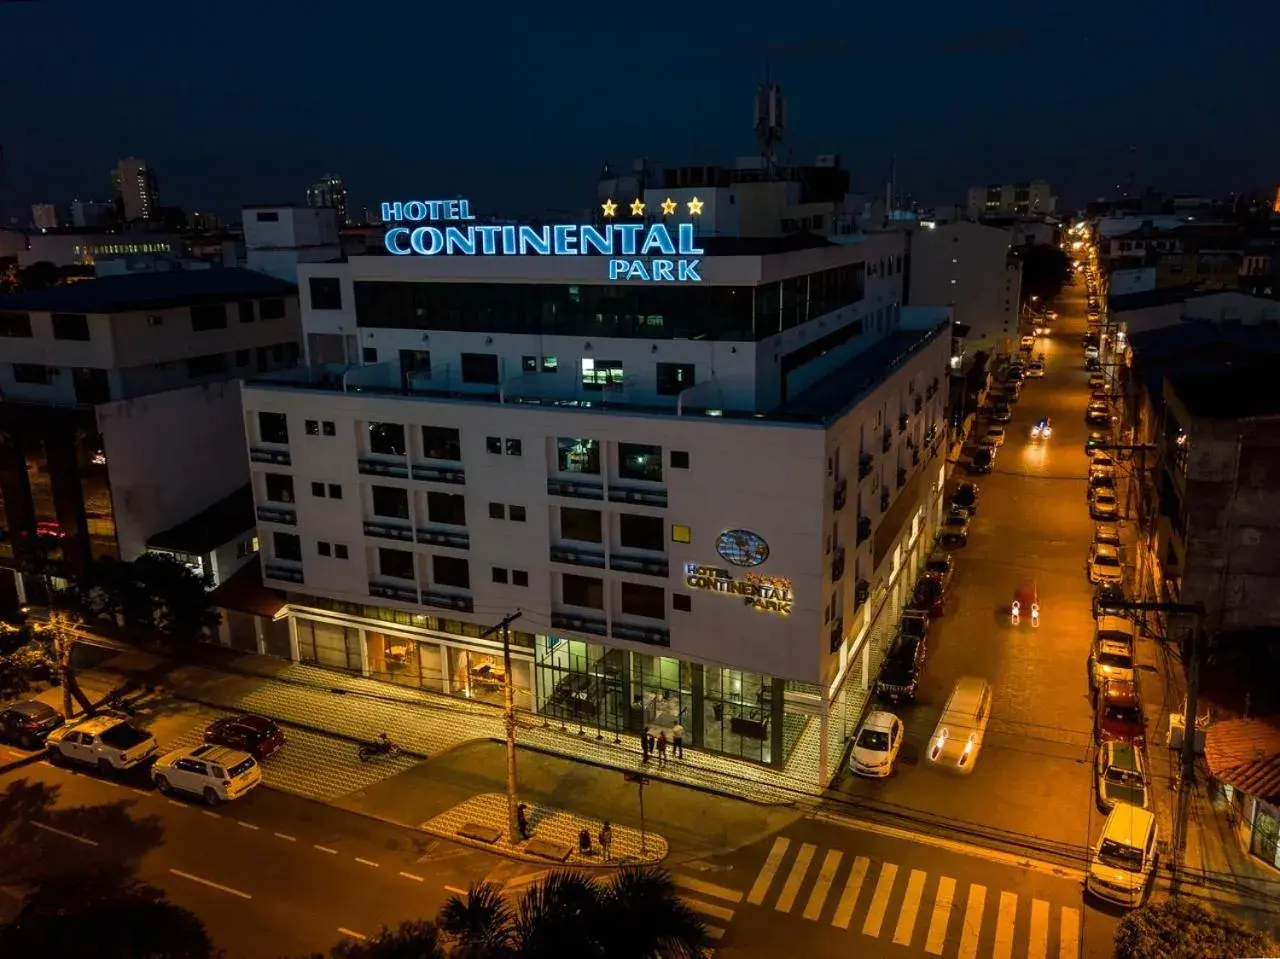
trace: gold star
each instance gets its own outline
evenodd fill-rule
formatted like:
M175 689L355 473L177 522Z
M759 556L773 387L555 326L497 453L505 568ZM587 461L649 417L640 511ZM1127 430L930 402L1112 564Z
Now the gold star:
M704 203L695 196L687 203L689 214L694 216L701 215Z
M602 207L604 217L609 218L614 216L618 205L611 199L607 199Z
M668 197L660 204L664 215L669 216L674 214L678 205L675 201Z
M630 211L633 216L643 216L645 205L643 201L639 199L635 199L630 205Z

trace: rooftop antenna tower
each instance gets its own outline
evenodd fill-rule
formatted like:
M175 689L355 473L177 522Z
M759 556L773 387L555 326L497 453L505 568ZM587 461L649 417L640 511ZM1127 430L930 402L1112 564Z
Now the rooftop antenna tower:
M756 89L754 100L754 115L753 119L758 148L770 181L776 177L778 148L783 139L785 127L785 105L780 85L771 83L767 66L765 82Z

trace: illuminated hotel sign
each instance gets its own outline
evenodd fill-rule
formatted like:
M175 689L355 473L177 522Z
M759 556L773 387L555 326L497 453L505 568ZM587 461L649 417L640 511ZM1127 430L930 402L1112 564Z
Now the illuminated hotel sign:
M785 617L791 614L793 603L793 590L789 579L747 573L742 579L736 579L727 571L719 568L689 563L685 567L685 583L689 588L716 592L728 595L742 596L745 604L757 610L771 612Z
M693 222L675 224L675 237L665 222L643 222L645 203L638 199L629 204L631 215L641 220L635 223L613 222L619 207L612 199L601 205L606 224L597 227L589 224L560 224L548 226L476 225L468 199L383 202L381 219L388 224L417 224L389 226L383 240L390 254L430 256L445 255L480 256L507 255L584 256L596 254L608 258L608 279L659 282L701 282L699 258L705 251L697 245ZM700 216L704 202L694 198L684 203L690 216ZM664 217L674 215L680 205L668 197L661 205Z

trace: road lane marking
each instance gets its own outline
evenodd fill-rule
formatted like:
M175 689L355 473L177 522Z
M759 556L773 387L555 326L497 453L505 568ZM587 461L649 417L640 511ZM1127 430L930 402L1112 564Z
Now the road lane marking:
M1060 915L1060 940L1059 959L1078 959L1079 951L1080 913L1078 909L1071 907L1062 907Z
M220 814L209 810L202 810L202 813L207 816L213 818L222 818Z
M950 877L940 877L933 910L928 930L925 948L928 953L939 956L942 952L945 942L950 913L954 902L955 880Z
M693 911L727 922L732 920L734 911L725 907L682 896L681 900Z
M897 864L889 863L884 863L881 868L871 903L862 928L863 934L875 937L879 936L898 868Z
M99 845L99 842L38 822L32 820L31 825L44 831L64 837L86 845L95 847Z
M788 839L779 837L775 839L774 843L747 897L747 903L754 905L761 905L790 843Z
M704 925L704 931L708 938L717 941L723 938L725 931L723 928L714 926Z
M540 870L530 873L526 873L512 878L503 883L503 889L507 891L537 882L545 878L548 874L550 870Z
M1000 895L995 938L992 955L994 959L1011 959L1014 940L1017 903L1018 896L1012 892L1002 891Z
M275 832L272 834L276 837L289 842L295 842L297 841L296 837L286 834L279 832Z
M869 861L866 857L858 856L854 860L841 897L832 921L833 926L843 929L848 929L860 892L861 887L869 866Z
M978 884L970 884L960 945L957 959L975 959L981 930L982 917L984 909L986 887Z
M365 859L358 857L354 857L356 862L375 868L379 867L379 863Z
M187 804L173 799L165 799L169 804L180 808L188 808Z
M913 869L910 874L902 907L895 929L893 940L895 944L906 946L910 945L927 874L920 870Z
M257 831L261 828L259 826L240 820L236 820L237 824L242 827L255 831Z
M816 845L803 842L779 897L775 905L776 911L789 912L793 906L810 863L816 851Z
M208 887L248 900L252 898L250 894L203 878L183 871L170 868L170 873Z
M741 903L744 897L742 892L715 884L703 881L677 873L673 875L673 883L678 887L735 903Z
M840 850L828 850L803 913L804 918L815 921L819 919L824 905L843 855Z
M469 895L467 891L451 885L446 885L442 888L449 892L456 895L465 897Z
M313 848L324 853L329 854L336 855L338 850L318 845L318 844L313 846Z
M366 941L367 937L364 935L354 931L342 927L338 927L337 930L342 935L361 941Z
M1048 928L1050 909L1050 904L1046 901L1033 898L1030 921L1030 932L1028 952L1028 959L1046 959L1048 944Z
M53 767L54 764L49 760L45 759L37 761L42 765L50 767Z
M423 882L424 878L407 872L402 871L398 873L402 877L418 882Z
M125 787L129 791L144 797L150 798L153 794L147 791L133 787Z

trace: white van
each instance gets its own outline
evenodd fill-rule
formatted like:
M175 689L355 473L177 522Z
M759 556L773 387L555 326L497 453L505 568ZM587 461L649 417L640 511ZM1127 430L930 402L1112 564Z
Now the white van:
M1108 815L1098 842L1090 859L1086 883L1088 891L1102 899L1130 908L1140 905L1155 870L1157 854L1157 824L1152 811L1119 801Z
M949 698L934 732L928 755L931 763L966 774L972 771L981 748L991 711L991 694L989 685L984 679L973 677L962 677L958 681Z

